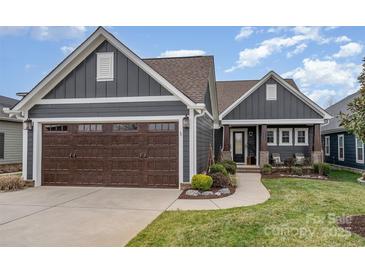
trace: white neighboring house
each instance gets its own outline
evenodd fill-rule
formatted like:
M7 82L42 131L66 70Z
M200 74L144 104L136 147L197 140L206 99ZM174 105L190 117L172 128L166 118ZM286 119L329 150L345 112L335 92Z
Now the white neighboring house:
M18 164L22 163L22 121L18 119L14 118L9 118L9 115L4 113L3 108L8 108L14 106L18 101L14 99L0 95L0 167L4 164Z

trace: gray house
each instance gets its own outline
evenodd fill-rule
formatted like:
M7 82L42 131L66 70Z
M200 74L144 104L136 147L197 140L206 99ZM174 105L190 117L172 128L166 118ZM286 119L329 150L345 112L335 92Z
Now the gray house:
M18 101L14 99L2 96L0 96L0 166L4 165L15 164L20 164L22 161L22 121L15 118L9 118L9 115L5 114L2 109L11 107L15 105Z
M24 120L24 149L23 174L26 179L34 181L35 185L98 185L144 187L176 187L189 181L194 174L204 172L207 167L209 155L222 149L236 161L243 164L261 165L267 162L271 152L280 151L284 157L291 157L295 151L300 151L317 161L321 159L321 151L319 125L324 123L330 116L301 93L293 81L286 81L272 71L258 81L216 82L213 56L141 59L105 29L99 27L95 32L36 86L16 105L7 111L11 115L21 115Z
M361 93L357 92L346 97L338 102L327 108L327 112L335 117L326 124L321 127L322 139L325 162L340 166L353 168L363 170L365 170L364 153L364 143L354 135L347 132L340 124L339 112L348 113L348 104Z

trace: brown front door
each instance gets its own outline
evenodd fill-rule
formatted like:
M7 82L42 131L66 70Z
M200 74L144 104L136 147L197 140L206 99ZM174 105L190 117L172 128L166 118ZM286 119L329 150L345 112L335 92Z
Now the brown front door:
M44 125L43 130L43 173L43 185L88 185L111 186L146 187L178 187L178 131L176 123L121 123L119 124L86 124Z

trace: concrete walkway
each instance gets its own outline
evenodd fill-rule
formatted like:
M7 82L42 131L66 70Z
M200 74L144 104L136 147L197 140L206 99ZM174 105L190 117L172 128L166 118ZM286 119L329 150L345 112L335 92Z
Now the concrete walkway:
M174 202L167 210L208 210L223 209L246 206L254 205L259 204L264 202L270 198L270 194L261 182L261 174L257 173L237 173L237 187L236 192L232 195L227 197L215 199L193 200L183 199L179 199Z

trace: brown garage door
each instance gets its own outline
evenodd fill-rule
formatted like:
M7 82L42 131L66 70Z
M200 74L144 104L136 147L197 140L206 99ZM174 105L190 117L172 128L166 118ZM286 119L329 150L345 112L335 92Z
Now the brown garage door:
M42 138L43 148L42 169L43 185L78 185L111 186L146 187L178 187L178 130L177 123L122 123L118 124L64 124L44 125Z

